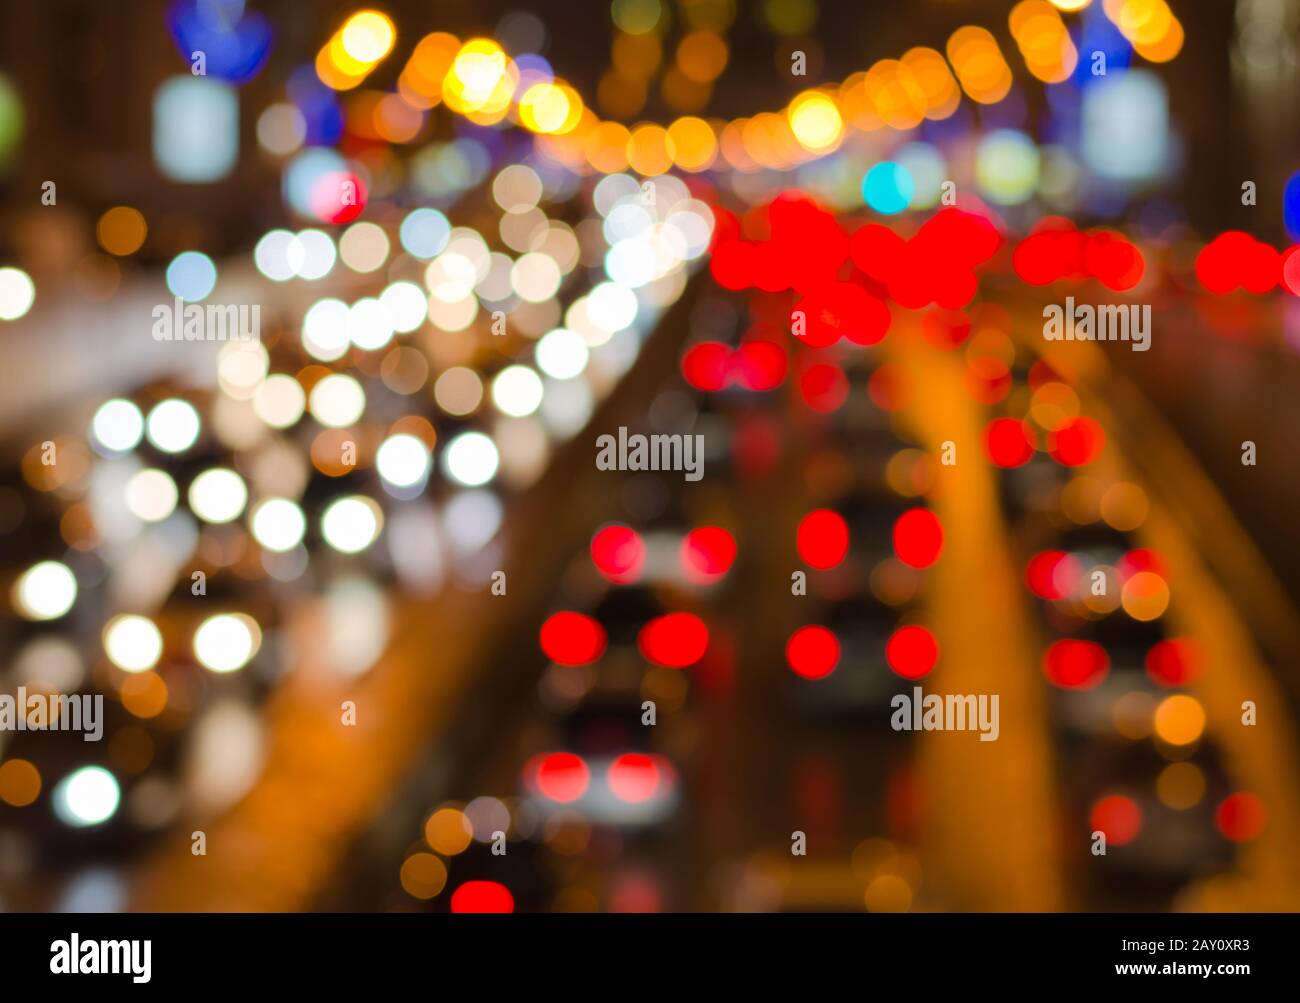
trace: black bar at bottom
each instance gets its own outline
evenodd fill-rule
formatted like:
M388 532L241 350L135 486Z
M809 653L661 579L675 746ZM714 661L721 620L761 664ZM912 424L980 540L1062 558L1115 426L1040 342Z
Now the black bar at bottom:
M1227 990L1226 979L1294 979L1300 914L914 915L773 915L543 916L272 914L165 915L147 914L11 914L0 916L0 960L6 984L138 989L278 987L297 989L421 985L434 989L454 985L544 987L558 978L594 978L607 972L621 977L611 990L639 971L653 987L659 973L711 973L733 984L781 974L818 981L844 974L866 989L871 976L912 970L926 987L947 984L990 987L1053 984L1174 980L1183 987L1196 980Z

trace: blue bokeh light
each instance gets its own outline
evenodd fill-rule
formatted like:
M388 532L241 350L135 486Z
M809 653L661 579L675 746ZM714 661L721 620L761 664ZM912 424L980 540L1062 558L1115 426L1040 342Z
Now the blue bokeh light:
M400 226L399 235L403 248L415 258L427 260L439 254L446 246L450 233L450 225L446 217L436 209L424 207L414 210L404 218Z
M245 11L243 0L176 0L167 11L167 23L175 45L182 57L193 66L196 53L203 53L204 74L238 85L246 83L255 77L265 64L272 46L272 30L269 21L259 13Z
M201 252L195 251L185 251L175 257L166 269L166 281L169 291L175 296L189 302L201 301L211 294L217 281L217 269L211 258Z
M1284 188L1283 199L1283 213L1285 229L1292 241L1300 243L1300 170L1289 177Z

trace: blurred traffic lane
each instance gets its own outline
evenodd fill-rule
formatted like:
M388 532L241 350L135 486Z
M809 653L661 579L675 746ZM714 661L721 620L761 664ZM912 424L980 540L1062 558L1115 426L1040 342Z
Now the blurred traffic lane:
M926 790L928 864L934 870L952 908L1051 912L1067 902L1055 842L1058 811L1043 678L1039 672L1018 568L1014 567L992 467L979 454L984 418L967 392L964 368L952 354L938 351L921 336L919 318L912 314L891 333L885 352L907 372L911 404L901 415L933 457L940 455L947 440L957 444L957 463L940 467L933 500L945 530L945 555L932 571L927 596L931 622L944 656L932 678L948 693L1000 693L1000 736L996 742L979 742L969 733L934 731L922 735L920 756Z
M257 787L223 819L201 820L212 843L239 848L236 855L212 857L196 868L187 825L141 869L135 886L137 908L164 910L245 909L292 910L309 908L338 878L339 863L393 800L412 797L404 782L425 756L440 754L456 757L461 769L473 769L464 759L500 732L501 698L516 694L528 680L519 678L519 662L509 656L510 646L547 604L549 588L567 551L584 538L604 506L603 479L592 463L595 437L603 430L634 422L648 396L672 368L700 283L698 279L661 319L636 366L596 412L586 430L575 435L558 454L545 475L504 522L500 543L507 583L506 596L492 596L487 579L478 591L450 585L434 597L404 600L394 613L393 645L376 666L357 680L343 682L329 674L323 604L308 605L294 625L305 655L265 707L268 757ZM342 725L342 700L356 704L356 727ZM455 718L472 716L478 735L451 727Z
M1201 884L1185 905L1207 911L1289 909L1300 892L1300 867L1293 850L1300 842L1300 770L1293 752L1300 740L1295 723L1294 674L1270 670L1260 652L1294 661L1299 617L1260 553L1207 476L1136 388L1114 370L1105 349L1094 343L1052 345L1037 339L1034 313L1029 309L1024 323L1015 327L1027 335L1021 341L1063 370L1081 374L1075 385L1088 412L1099 418L1116 447L1099 464L1114 479L1141 483L1151 507L1138 533L1142 542L1167 560L1176 595L1168 613L1177 635L1193 638L1206 655L1206 669L1187 684L1207 708L1207 730L1228 753L1230 772L1272 806L1268 827L1243 849L1243 881L1213 880ZM1247 725L1244 719L1247 701L1261 709L1257 720Z
M1295 443L1300 440L1300 410L1293 405L1295 384L1300 380L1300 358L1296 353L1297 301L1290 296L1264 302L1241 296L1224 299L1195 293L1187 300L1171 301L1161 313L1149 353L1121 353L1113 362L1141 391L1144 400L1176 433L1193 464L1212 478L1227 509L1254 534L1255 546L1292 597L1300 594L1300 538L1287 500L1300 495L1300 466L1294 462ZM1257 465L1242 466L1243 442L1256 443ZM1292 656L1300 656L1300 628L1292 626ZM1159 463L1160 450L1150 450L1151 462ZM1204 525L1215 525L1204 513Z

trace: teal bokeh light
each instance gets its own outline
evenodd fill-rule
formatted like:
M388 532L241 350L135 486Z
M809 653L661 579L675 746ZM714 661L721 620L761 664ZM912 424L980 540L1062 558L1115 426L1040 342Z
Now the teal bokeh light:
M896 215L907 208L915 192L915 183L906 168L892 161L882 161L870 169L863 179L862 192L866 204L882 215Z

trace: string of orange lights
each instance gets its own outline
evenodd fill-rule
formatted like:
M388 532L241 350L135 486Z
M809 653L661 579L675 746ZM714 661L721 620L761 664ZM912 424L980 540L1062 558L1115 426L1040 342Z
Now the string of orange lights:
M425 35L413 49L398 79L394 107L385 109L382 137L397 143L413 138L416 130L404 128L397 103L404 103L418 124L418 112L441 106L477 125L494 125L507 120L535 134L541 152L574 172L611 174L631 169L648 178L676 168L692 174L709 169L785 170L836 151L852 129L866 134L885 128L902 131L955 114L963 96L984 106L1002 101L1012 86L1012 69L989 30L968 24L950 34L943 53L924 46L911 48L898 59L883 59L839 82L803 90L781 111L728 120L682 115L666 125L646 120L630 126L597 114L572 85L542 69L517 63L496 40L481 37L463 41L445 31ZM1010 12L1009 25L1029 73L1044 83L1056 83L1074 73L1079 56L1060 14L1086 8L1087 0L1022 0ZM319 50L315 66L320 80L338 92L356 88L391 52L397 40L392 20L378 11L356 11ZM1170 61L1182 50L1185 32L1165 0L1104 0L1103 11L1144 59L1154 63ZM679 90L710 84L725 68L729 47L719 31L708 27L693 30L681 40L664 87ZM656 25L626 24L612 47L623 80L647 76L663 57ZM619 106L620 98L607 76L597 94L603 105Z

